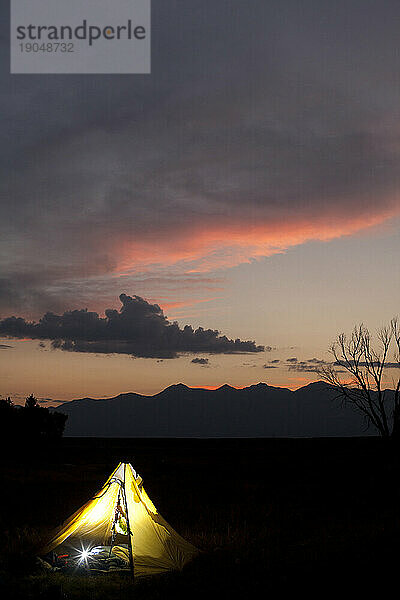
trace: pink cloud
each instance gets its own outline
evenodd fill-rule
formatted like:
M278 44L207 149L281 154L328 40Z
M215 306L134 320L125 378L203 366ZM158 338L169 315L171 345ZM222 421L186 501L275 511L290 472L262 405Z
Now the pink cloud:
M400 213L398 206L381 210L377 209L369 214L347 216L340 212L328 211L311 218L263 219L227 219L216 223L202 222L193 224L182 230L161 235L155 232L150 236L135 236L135 241L125 240L119 250L121 258L117 268L123 271L133 267L144 268L154 264L158 266L177 265L186 273L206 272L221 268L228 268L255 259L283 252L289 248L310 241L328 241L345 236L349 236L381 225Z

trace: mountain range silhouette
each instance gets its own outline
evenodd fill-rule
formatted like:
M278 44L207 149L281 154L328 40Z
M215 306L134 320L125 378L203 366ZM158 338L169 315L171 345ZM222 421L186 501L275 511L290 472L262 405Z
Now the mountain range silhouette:
M371 435L378 434L373 427L367 428L362 416L350 406L342 407L332 387L323 382L315 382L294 391L261 383L240 389L225 384L214 390L188 387L181 383L173 385L152 396L146 396L135 393L124 393L112 398L101 399L83 398L61 404L57 410L68 415L65 436L114 437L199 437L203 438L230 437L339 437Z

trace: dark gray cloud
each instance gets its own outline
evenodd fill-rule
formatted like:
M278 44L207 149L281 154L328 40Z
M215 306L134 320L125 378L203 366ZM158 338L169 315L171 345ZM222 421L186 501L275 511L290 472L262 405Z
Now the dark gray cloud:
M45 339L51 340L53 348L68 351L113 354L127 354L139 357L166 358L175 358L181 353L251 353L264 351L264 347L256 345L254 341L231 340L216 330L199 328L195 329L188 325L180 328L178 324L169 322L162 310L157 304L151 304L139 296L128 296L122 293L120 297L122 305L121 310L107 309L103 319L97 313L86 310L73 310L60 315L48 312L37 322L29 322L20 317L9 317L0 321L0 335L4 337L18 338Z
M392 362L389 361L385 362L385 367L389 369L400 369L400 363L398 362ZM331 363L331 365L336 366L342 366L346 363L340 361L336 361L336 362ZM357 364L361 367L366 367L367 363L363 361L361 361ZM348 364L354 366L355 362L351 359ZM375 366L378 366L378 363L374 363Z
M151 76L9 76L8 39L1 40L0 109L2 115L0 159L0 265L4 284L0 286L0 307L39 314L42 310L64 311L70 299L94 299L97 281L119 270L126 259L144 271L147 264L168 261L171 281L183 273L169 266L183 258L196 262L226 261L227 256L209 256L210 248L195 248L198 232L220 229L229 263L229 232L239 224L246 231L255 223L280 230L301 231L301 224L335 224L339 236L351 221L362 222L397 212L400 179L398 118L400 57L398 50L399 3L334 0L327 2L285 0L281 2L254 0L250 6L243 0L153 0ZM1 22L8 22L8 3L1 3ZM246 249L232 261L246 260L250 251Z
M327 361L313 357L313 358L301 361L297 359L287 359L285 363L282 366L286 368L290 371L309 373L318 373L323 368L334 367L337 373L346 373L346 370L336 368L343 366L340 361ZM387 369L400 369L400 366L398 362L393 362L389 361L385 364ZM364 367L367 365L363 362L359 362L359 367ZM350 360L351 365L355 363Z
M291 371L310 373L317 373L323 367L332 366L332 363L321 361L318 365L313 363L309 361L299 361L295 364L291 363L288 363L285 365L288 370Z
M306 373L319 373L320 370L325 367L331 367L337 364L337 363L327 361L319 359L313 358L301 361L297 359L288 359L284 365L289 371L301 372ZM344 373L345 371L341 370L337 370L338 373Z
M197 357L193 359L192 358L191 363L202 365L202 366L207 365L209 364L209 360L210 359Z

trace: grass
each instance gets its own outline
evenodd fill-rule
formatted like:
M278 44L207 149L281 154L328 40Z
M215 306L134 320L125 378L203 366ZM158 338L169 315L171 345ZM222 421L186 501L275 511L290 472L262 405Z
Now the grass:
M381 592L395 579L399 526L399 471L397 454L378 439L268 440L126 440L66 439L56 449L3 454L1 508L0 594L5 598L123 599L128 598L147 599L229 596L233 598L267 593L326 591L331 588L360 590L379 586ZM89 498L101 485L119 460L130 460L143 478L146 490L161 513L178 532L202 550L202 555L180 572L139 580L133 585L129 575L68 575L41 572L36 565L36 550L54 528Z

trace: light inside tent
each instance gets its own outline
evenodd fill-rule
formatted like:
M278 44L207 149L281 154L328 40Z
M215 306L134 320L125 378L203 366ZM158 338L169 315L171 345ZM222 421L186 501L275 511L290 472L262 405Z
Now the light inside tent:
M81 552L80 550L79 553L79 562L80 564L84 563L87 564L90 553L88 549L82 548Z
M128 544L126 549L126 539L124 545L112 547L112 556L117 556L127 563L129 559L129 543L132 543L132 554L134 558L141 557L143 563L137 560L135 564L135 574L154 574L180 568L198 553L197 549L180 537L157 512L155 507L143 488L141 479L135 473L130 464L121 463L111 475L99 492L78 511L71 516L43 550L43 554L58 548L63 551L63 543L74 551L71 558L75 556L78 565L90 567L95 558L109 557L110 552L105 551L113 542L113 533L122 533L116 527L125 524ZM117 507L119 501L124 515ZM128 534L128 518L130 534ZM78 547L74 546L78 541Z
M86 560L89 555L89 552L85 549L81 551L81 560Z
M89 525L94 526L107 519L107 516L113 515L118 494L118 485L114 484L109 490L109 491L95 501L94 505L91 506L87 513L85 517L85 522Z

